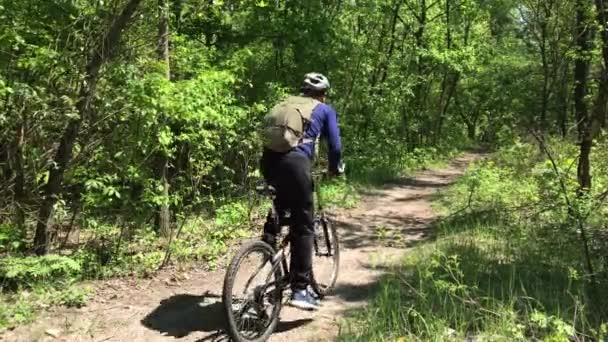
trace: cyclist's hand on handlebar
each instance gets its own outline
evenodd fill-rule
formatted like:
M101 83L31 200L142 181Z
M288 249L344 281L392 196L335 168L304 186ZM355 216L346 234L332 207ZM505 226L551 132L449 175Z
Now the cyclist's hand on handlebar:
M343 162L342 161L338 167L338 172L341 176L342 175L345 173L345 163Z
M340 163L342 164L338 165L337 169L329 172L329 176L334 177L336 177L343 176L345 172L345 165L344 163Z

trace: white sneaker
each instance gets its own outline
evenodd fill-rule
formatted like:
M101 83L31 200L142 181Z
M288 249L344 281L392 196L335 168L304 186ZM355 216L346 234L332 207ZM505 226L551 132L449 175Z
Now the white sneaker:
M318 310L320 305L320 300L314 297L308 290L304 289L305 290L300 290L294 291L291 297L290 305L300 309L309 311Z

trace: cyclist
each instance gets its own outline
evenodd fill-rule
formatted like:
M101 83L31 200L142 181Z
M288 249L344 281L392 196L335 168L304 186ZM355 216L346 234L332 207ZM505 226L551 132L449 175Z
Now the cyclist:
M324 103L330 86L328 79L320 73L307 73L304 79L299 96L291 97L293 103L305 103L301 101L310 101L309 113L304 113L304 106L297 107L297 111L306 123L301 125L302 135L295 144L289 145L287 149L272 149L266 143L261 160L261 172L267 182L275 187L277 192L276 205L280 211L289 210L291 214L290 228L291 236L291 256L290 267L292 296L290 302L292 306L306 310L317 310L321 302L310 286L314 234L313 221L314 213L313 198L312 161L315 156L315 145L320 137L328 142L329 173L338 176L343 170L341 159L341 141L336 112L332 107ZM276 246L276 237L279 232L273 231L274 225L268 224L264 227L264 240L274 247ZM281 105L289 107L291 103L284 101Z

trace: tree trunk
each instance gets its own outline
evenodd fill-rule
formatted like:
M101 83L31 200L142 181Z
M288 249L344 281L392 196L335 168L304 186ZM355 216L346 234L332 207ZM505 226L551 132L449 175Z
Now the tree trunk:
M130 0L119 15L113 22L108 32L101 39L87 64L84 78L79 93L79 100L76 105L79 114L78 118L70 121L62 135L60 143L50 168L48 181L44 188L42 203L39 210L38 219L34 241L34 249L37 255L47 254L49 241L49 230L52 225L53 210L60 193L64 174L72 157L73 147L83 122L89 115L91 102L95 94L100 69L113 55L120 41L123 32L130 21L141 0Z
M163 188L162 195L165 200L158 208L156 224L160 237L168 238L171 233L170 224L171 224L169 204L165 201L169 198L169 182L168 175L169 161L167 155L161 151L158 160L157 170L158 176ZM169 38L169 7L168 0L159 0L159 15L158 34L157 51L159 60L165 64L165 77L170 80L171 75L170 71Z
M580 145L580 152L578 168L578 179L580 187L583 191L588 191L591 187L590 159L591 150L592 146L592 140L584 138Z
M608 101L608 7L605 0L595 0L598 26L600 27L601 42L602 60L603 64L601 68L601 73L599 79L599 83L598 92L594 104L593 113L593 117L590 130L591 138L592 139L597 135L602 127L605 127L606 121Z
M439 107L437 117L437 121L434 134L434 142L435 144L439 143L442 133L444 121L452 99L454 97L460 76L459 73L448 71L446 71L442 85L442 89L439 101Z
M427 22L427 7L426 0L421 0L420 5L420 11L418 14L414 13L417 20L418 27L414 34L416 49L415 65L416 81L413 90L414 98L411 106L416 116L423 118L425 109L427 92L425 90L425 82L422 81L428 76L427 57L423 56L421 51L427 49L427 43L424 38ZM407 127L406 123L407 118L403 117L404 127ZM428 118L423 120L427 126Z
M590 170L590 157L593 140L605 123L608 98L608 28L607 30L608 20L604 0L595 0L598 27L600 27L602 59L602 63L601 74L599 78L599 85L592 112L590 116L586 113L585 117L577 115L579 122L579 135L581 138L580 157L578 171L579 185L584 189L590 189L592 184ZM589 42L586 43L588 48ZM587 38L592 40L592 37Z
M25 202L25 173L23 165L23 147L25 136L25 118L23 115L21 124L19 124L16 132L14 144L13 159L14 166L13 169L15 173L14 196L14 225L18 230L21 237L26 237L27 233L25 227L25 212L24 208Z
M443 125L452 99L456 92L460 78L460 72L454 71L448 69L445 73L439 102L439 106L437 118L437 123L434 134L434 144L438 144L442 136ZM452 40L451 25L451 12L450 1L446 1L445 13L446 19L446 46L448 51L451 50L453 44ZM464 29L464 47L468 46L469 35L470 33L471 23L467 22Z
M569 114L570 110L570 101L569 74L569 70L570 66L567 62L563 67L561 79L558 86L558 99L559 105L558 124L562 138L566 138L568 133L567 127Z
M390 23L387 24L383 19L382 23L378 38L377 46L374 51L383 51L384 43L387 32L386 32L389 28ZM379 71L381 67L381 63L374 67L374 71L371 73L370 84L370 94L373 95L374 93L374 88L376 87L378 80Z
M549 95L549 79L550 75L549 66L547 61L544 41L541 50L542 58L543 80L541 99L541 105L539 125L539 130L543 136L546 131L547 117L547 110Z
M577 0L576 18L576 43L578 50L578 57L575 63L575 93L574 98L578 132L579 136L580 152L577 174L580 187L587 190L591 188L590 163L591 139L590 141L589 126L588 107L585 98L587 94L587 88L589 68L590 34L586 12L586 5L584 0Z
M439 140L440 132L442 128L446 94L447 94L451 82L450 79L451 71L448 66L447 66L443 76L443 79L441 83L441 90L440 97L438 103L438 108L436 118L436 122L434 126L434 132L426 132L433 135L433 144L437 144ZM451 33L450 8L450 1L446 1L445 4L446 46L446 50L450 52L452 45Z
M172 9L174 18L174 31L178 34L180 34L182 29L181 25L183 17L182 13L184 6L183 2L185 1L183 0L174 0L173 3Z
M396 34L396 27L397 21L401 7L402 2L398 1L395 5L391 21L391 39L388 50L380 68L381 70L380 84L384 83L388 76L388 70L392 56L394 51L396 39L397 39Z
M541 102L540 115L538 125L538 129L542 136L544 135L547 129L547 117L549 97L551 90L549 85L551 76L550 64L549 62L547 49L548 23L552 15L552 11L553 1L543 1L543 12L542 19L540 19L540 29L539 46L542 65L543 77L543 81L541 93ZM538 16L541 17L539 8L539 12Z

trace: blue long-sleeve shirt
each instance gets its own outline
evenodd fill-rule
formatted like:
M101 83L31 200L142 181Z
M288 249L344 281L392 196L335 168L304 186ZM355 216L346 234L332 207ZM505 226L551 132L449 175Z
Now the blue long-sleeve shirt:
M323 103L319 103L314 109L311 116L311 120L304 134L304 139L309 142L303 143L296 147L296 151L301 152L313 160L315 152L315 143L319 136L325 139L328 144L328 153L329 169L332 171L337 171L341 160L341 150L342 150L340 133L337 120L337 113L332 107Z

